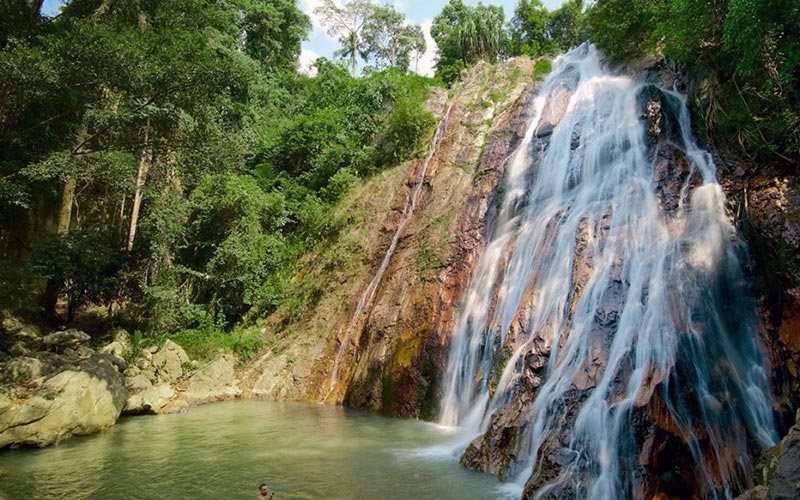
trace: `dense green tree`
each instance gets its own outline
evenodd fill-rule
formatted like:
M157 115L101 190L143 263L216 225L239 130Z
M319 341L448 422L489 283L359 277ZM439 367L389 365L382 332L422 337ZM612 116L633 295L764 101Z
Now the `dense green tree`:
M592 41L605 50L607 54L616 59L635 57L643 51L649 42L655 20L656 4L648 0L638 0L622 1L613 0L609 1L599 1L590 6L587 12L587 24L590 35Z
M364 37L367 47L365 55L373 60L377 69L384 69L390 66L398 68L404 71L408 69L412 52L420 53L425 51L425 43L421 28L417 25L408 24L403 14L397 11L391 6L377 6L368 20L364 30Z
M114 247L113 235L100 233L73 232L62 238L55 238L39 248L34 256L34 266L43 277L59 283L67 299L67 321L72 321L78 308L88 303L110 306L118 299L118 293L121 287L120 275L125 259Z
M599 0L589 8L586 25L591 38L615 61L631 60L646 54L663 55L683 65L701 82L702 94L697 95L705 127L742 154L760 162L776 163L795 171L800 161L800 92L798 84L800 69L800 4L789 0L665 0L660 2L608 0Z
M25 189L26 170L18 167L41 159L35 178L62 182L57 234L64 237L75 222L73 214L77 201L76 193L113 186L132 187L132 191L122 191L118 207L104 200L95 214L99 219L113 219L115 213L126 222L126 248L132 251L139 222L146 207L151 178L161 183L182 181L182 154L204 142L185 141L194 123L208 117L209 103L218 103L217 114L225 103L245 99L251 81L257 77L257 65L237 51L238 8L220 3L212 8L198 0L174 0L167 2L93 2L89 0L68 4L62 16L31 42L15 39L0 55L0 65L11 69L0 78L0 102L4 102L2 120L5 177ZM58 283L51 281L45 303L51 317ZM14 77L33 74L33 87L21 91ZM130 156L137 158L135 173L125 182L115 176L130 174Z
M352 76L356 76L358 67L358 56L366 58L367 54L366 43L364 39L364 34L367 23L374 14L376 6L367 0L351 0L341 7L332 0L323 0L323 4L315 9L315 13L321 16L330 36L338 38L342 48L337 54L350 59L350 67Z
M57 298L66 299L69 308L63 321L71 321L82 306L113 306L141 328L158 332L229 327L244 319L266 316L284 302L300 303L314 294L293 291L291 279L300 256L336 232L342 223L330 215L334 206L357 179L416 154L434 126L431 114L424 110L428 80L391 68L357 79L325 59L318 60L319 75L314 79L296 73L300 44L311 25L291 0L118 0L71 0L55 19L45 19L30 2L3 3L0 19L5 30L0 53L0 263L4 305L34 307L23 295L37 289L53 321ZM380 46L381 66L408 66L411 41L420 33L395 16L385 44ZM357 50L368 50L361 39Z
M578 45L584 41L583 25L583 0L572 0L564 3L557 9L549 14L546 29L548 38L552 44L554 50L564 52Z
M438 46L438 55L436 75L446 83L450 83L457 78L462 69L482 59L493 61L504 55L507 47L507 35L504 28L504 14L502 7L479 4L475 7L468 6L461 0L450 0L433 20L431 33Z
M515 55L524 54L535 57L548 53L552 48L552 43L548 35L549 14L541 0L521 0L515 8L513 17L511 21L511 37L512 51Z
M584 41L583 18L583 0L569 0L565 2L555 11L549 12L540 0L520 0L515 9L511 24L511 54L516 55L524 54L534 57L545 55L554 55L568 50Z
M28 38L35 33L37 26L41 21L41 11L44 1L42 0L5 0L0 13L4 14L0 18L0 48L4 48L10 39Z
M296 0L239 0L239 5L243 12L242 26L244 33L244 46L248 55L270 67L284 68L293 66L299 58L301 51L301 43L306 37L311 28L311 22L307 15L297 8Z
M238 320L253 306L266 304L275 299L274 291L268 287L271 278L285 263L285 242L281 230L287 221L286 203L282 194L278 192L267 193L259 188L254 177L231 174L206 176L189 197L189 216L186 235L186 245L178 252L178 263L184 266L185 284L192 302L209 305L214 312L223 316L226 321Z

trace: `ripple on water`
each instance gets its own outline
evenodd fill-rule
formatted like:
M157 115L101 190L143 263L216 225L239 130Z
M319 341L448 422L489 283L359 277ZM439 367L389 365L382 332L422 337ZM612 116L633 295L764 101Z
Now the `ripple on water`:
M9 451L0 453L0 467L9 473L0 480L0 498L17 499L150 499L245 498L254 496L259 483L266 482L276 491L276 499L373 499L377 500L430 499L485 500L495 498L519 498L519 489L513 491L490 476L461 468L452 453L452 433L428 423L394 419L333 406L245 401L237 401L196 408L186 414L124 418L107 433L70 440L57 446L40 450Z

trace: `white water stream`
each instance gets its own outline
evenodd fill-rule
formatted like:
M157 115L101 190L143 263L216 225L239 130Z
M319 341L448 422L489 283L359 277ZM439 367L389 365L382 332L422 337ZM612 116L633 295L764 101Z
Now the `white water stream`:
M547 353L534 401L524 407L524 425L513 446L512 476L521 485L541 471L544 455L556 448L564 459L556 475L535 493L541 497L564 485L574 498L607 499L630 497L637 488L635 473L639 450L632 448L632 412L657 391L688 446L702 487L701 497L728 497L738 487L742 471L750 468L746 458L729 451L747 447L748 438L765 447L776 441L767 378L756 339L754 307L740 263L741 246L725 208L725 201L710 155L695 143L684 98L675 91L661 89L677 119L674 146L682 150L690 164L673 207L667 211L656 187L639 97L647 84L611 72L594 47L586 44L557 59L534 101L533 120L518 151L509 159L502 202L494 231L472 277L452 339L441 410L441 424L460 427L466 444L489 429L492 415L513 401L523 378L531 374L525 355ZM541 120L554 99L568 99L566 109L548 137ZM516 322L527 325L522 333L511 333ZM712 470L723 482L711 483Z
M412 190L407 200L399 223L379 268L372 280L362 294L353 315L345 328L345 332L336 354L330 375L327 392L320 402L327 402L336 390L340 375L341 364L351 346L352 335L363 326L363 322L368 314L370 306L405 228L412 217L419 201L429 165L448 127L452 103L447 109L438 126L428 152L420 168ZM337 395L334 402L339 403L341 395Z

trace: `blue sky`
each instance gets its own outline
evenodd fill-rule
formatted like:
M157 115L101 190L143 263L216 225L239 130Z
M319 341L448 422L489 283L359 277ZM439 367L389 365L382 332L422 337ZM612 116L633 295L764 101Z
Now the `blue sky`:
M434 16L440 12L448 0L381 0L381 3L393 4L396 9L404 13L413 24L420 24L425 32L429 48L425 55L420 59L419 73L432 74L435 57L435 51L434 44L429 35L430 24ZM298 6L311 17L314 22L314 30L309 34L309 39L303 43L303 53L301 57L301 65L306 67L319 56L333 58L333 52L338 48L336 40L329 37L313 13L314 8L322 3L322 0L298 0ZM503 5L507 19L511 17L518 0L486 0L482 3L488 4ZM52 15L57 14L59 5L66 3L62 0L45 0L43 10L45 14ZM554 9L561 5L564 0L542 0L548 9ZM468 4L476 5L479 0L464 0Z

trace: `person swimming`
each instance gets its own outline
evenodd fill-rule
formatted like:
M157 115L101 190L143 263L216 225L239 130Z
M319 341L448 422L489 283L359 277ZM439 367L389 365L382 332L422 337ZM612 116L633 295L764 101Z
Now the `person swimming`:
M274 495L271 491L270 493L267 486L264 482L259 487L258 500L272 500Z

